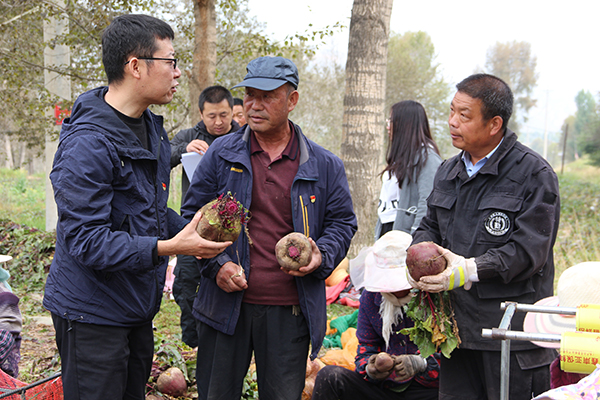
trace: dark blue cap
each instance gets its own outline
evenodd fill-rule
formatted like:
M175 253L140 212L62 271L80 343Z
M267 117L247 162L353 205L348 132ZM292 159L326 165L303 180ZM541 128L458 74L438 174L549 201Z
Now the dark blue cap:
M284 84L289 82L297 89L299 82L298 70L294 63L288 59L281 57L274 57L266 56L251 60L247 67L247 73L243 81L232 87L249 87L267 91L275 90Z

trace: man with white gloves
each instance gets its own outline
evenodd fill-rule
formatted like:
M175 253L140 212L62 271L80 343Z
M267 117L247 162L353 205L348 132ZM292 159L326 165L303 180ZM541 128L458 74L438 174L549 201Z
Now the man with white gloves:
M412 286L424 291L437 292L449 290L461 341L460 346L452 352L451 358L441 360L439 399L498 399L500 391L500 341L481 337L481 329L499 326L503 313L499 305L505 301L533 304L538 300L553 295L554 262L552 250L557 234L560 207L558 181L552 167L540 156L517 141L517 135L506 127L512 113L513 96L509 86L499 78L485 74L475 74L460 82L450 108L449 125L452 144L463 152L443 163L436 174L432 193L428 199L428 211L414 235L413 244L429 240L441 246L440 251L448 261L446 270L437 275L423 277L417 282L411 282ZM555 356L551 350L538 347L527 341L512 341L511 346L510 400L528 399L549 389L549 365ZM511 329L522 332L525 313L516 313L512 320Z
M412 280L409 273L408 278L412 285L424 291L437 293L438 292L450 290L463 286L467 290L471 289L472 282L478 282L477 268L474 258L466 259L453 253L437 245L439 251L447 261L447 267L441 274L430 276L425 276L417 283Z

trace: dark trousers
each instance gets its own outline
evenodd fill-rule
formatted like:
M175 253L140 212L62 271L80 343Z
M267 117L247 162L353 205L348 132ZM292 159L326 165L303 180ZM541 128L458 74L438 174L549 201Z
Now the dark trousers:
M305 318L301 313L294 315L292 306L271 306L242 303L240 316L233 335L224 334L198 321L199 341L196 376L198 387L198 399L240 400L244 380L254 352L259 396L261 400L300 400L304 386L309 345L309 331Z
M431 388L425 387L414 381L411 382L407 389L402 392L395 392L391 390L382 388L381 386L367 381L358 373L339 366L325 366L319 372L316 379L312 397L312 400L361 400L365 399L374 400L438 400L438 388Z
M455 349L449 359L443 357L441 361L440 382L440 400L496 400L500 398L501 356L501 351L481 351L461 349ZM538 360L538 365L544 362L546 349L522 351L510 353L510 367L509 396L510 400L528 400L550 389L550 373L549 364L532 367L524 365L527 359Z
M194 348L198 346L198 341L196 325L196 320L192 314L193 304L197 291L201 277L198 267L196 258L192 256L178 255L174 273L175 277L173 285L173 295L181 311L180 324L182 332L182 341L190 347Z
M154 350L152 322L140 326L127 328L89 324L66 320L52 313L56 336L56 341L61 359L64 400L103 400L108 399L145 400L145 387L151 371Z

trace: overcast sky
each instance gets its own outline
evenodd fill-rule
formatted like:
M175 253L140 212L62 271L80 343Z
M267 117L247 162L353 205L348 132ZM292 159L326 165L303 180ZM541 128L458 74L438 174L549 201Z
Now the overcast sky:
M600 0L572 0L568 2L548 0L505 0L501 2L474 0L449 1L445 0L418 0L404 1L396 0L392 11L391 30L397 33L422 30L428 33L432 39L440 66L447 81L453 85L474 72L476 67L484 65L487 50L497 42L525 41L530 43L533 55L537 57L538 86L534 94L539 104L530 111L528 124L522 130L541 133L547 129L550 133L559 131L565 118L576 111L574 99L579 90L588 90L596 97L600 89L600 30L597 23L600 9ZM278 40L298 32L305 32L310 22L316 30L340 22L349 27L353 0L286 0L275 2L271 0L249 0L250 14L266 25L265 33ZM327 45L322 47L321 54L335 54L344 66L347 50L348 28L330 39Z

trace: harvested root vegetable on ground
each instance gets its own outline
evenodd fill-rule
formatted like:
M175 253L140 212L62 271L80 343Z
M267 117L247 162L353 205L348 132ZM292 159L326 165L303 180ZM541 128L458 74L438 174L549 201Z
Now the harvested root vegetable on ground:
M170 396L177 397L182 396L187 393L187 383L184 376L182 372L178 367L172 367L161 373L157 381L156 387L159 392L166 394Z
M447 265L447 261L440 252L438 247L432 242L423 242L410 246L407 250L406 264L409 272L412 278L417 282L423 276L427 276L436 275L444 271Z
M449 292L433 293L420 291L417 296L413 297L407 305L407 316L414 321L414 327L402 329L401 333L409 335L410 339L417 345L424 358L440 350L449 359L451 352L460 345L460 340L452 306ZM446 269L447 262L435 244L431 242L422 242L411 246L407 250L406 266L412 278L417 281L423 276L437 275Z
M226 194L222 194L216 199L208 203L202 207L202 217L199 222L197 229L198 234L205 239L218 242L230 241L235 242L246 225L249 218L247 209L245 209L241 203L234 198L230 191Z
M279 240L276 245L275 252L277 260L282 268L289 270L297 270L301 267L307 266L310 262L312 258L312 245L306 236L298 232L292 232Z

